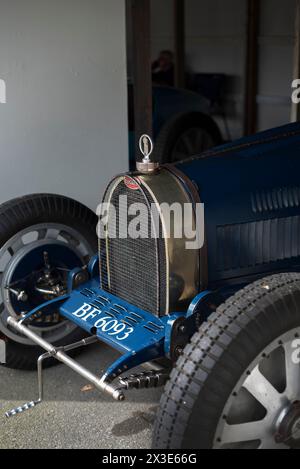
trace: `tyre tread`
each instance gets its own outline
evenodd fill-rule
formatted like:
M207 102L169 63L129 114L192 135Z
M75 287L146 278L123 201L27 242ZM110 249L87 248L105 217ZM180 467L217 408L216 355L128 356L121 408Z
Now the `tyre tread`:
M296 294L300 297L300 273L284 273L274 275L258 280L239 291L221 305L216 310L194 335L176 364L171 374L160 403L155 425L153 439L153 449L175 449L186 447L185 435L189 423L189 419L198 396L202 391L203 401L201 405L201 421L199 425L198 436L205 441L211 440L211 432L210 423L219 399L218 390L224 395L224 386L229 396L231 390L231 374L234 366L240 366L236 351L246 356L254 353L260 341L257 336L264 337L269 333L264 329L267 321L272 332L273 325L263 303L267 303L267 308L271 308L276 320L281 320L283 311L292 317L292 311L289 307L290 302L297 308ZM186 419L179 418L185 410ZM281 302L281 312L278 308L278 302ZM191 396L192 402L186 399ZM226 360L226 367L222 366ZM185 385L181 385L183 379Z

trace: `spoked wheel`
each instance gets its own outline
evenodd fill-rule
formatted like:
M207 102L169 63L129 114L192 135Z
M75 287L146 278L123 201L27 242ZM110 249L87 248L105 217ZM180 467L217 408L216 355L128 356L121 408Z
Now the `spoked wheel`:
M178 162L192 156L197 155L214 146L215 142L212 136L206 129L198 127L192 127L181 134L173 147L172 151L171 162Z
M96 251L97 247L96 236L96 218L93 212L73 200L59 196L40 194L13 200L0 207L0 278L1 282L0 297L0 337L6 341L6 365L13 368L33 369L36 365L36 359L42 351L26 338L8 327L6 318L10 315L20 318L29 311L43 303L65 293L68 273L72 268L85 265ZM38 315L28 326L46 340L57 345L75 341L82 337L82 331L77 329L73 324L61 318L58 314L48 315Z
M221 134L216 124L210 117L194 112L177 116L168 121L161 130L156 139L154 151L154 160L158 161L163 164L178 162L199 154L217 145L221 144L222 140Z
M155 427L153 444L155 448L234 449L281 449L300 448L300 273L274 275L250 285L236 294L217 309L195 335L178 361L162 398Z
M249 448L274 449L300 448L300 368L295 348L297 342L295 338L299 337L300 328L297 328L280 337L263 352L247 371L248 376L236 387L226 404L223 415L218 424L214 444L214 448L237 448L245 446ZM298 344L300 349L300 340Z

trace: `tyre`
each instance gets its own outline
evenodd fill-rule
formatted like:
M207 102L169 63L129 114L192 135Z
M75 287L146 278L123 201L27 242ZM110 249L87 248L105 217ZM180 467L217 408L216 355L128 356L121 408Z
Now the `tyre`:
M217 126L211 118L203 114L193 112L188 114L177 116L167 122L160 132L155 142L154 159L162 164L177 162L201 153L206 150L219 144L222 142L221 134Z
M194 335L190 344L186 346L173 371L161 400L155 426L153 444L153 448L234 449L277 449L300 448L300 274L296 273L275 275L253 283L237 293L218 308Z
M85 265L93 254L97 252L96 215L90 210L81 204L71 199L59 195L43 194L36 194L12 200L0 206L0 338L6 342L6 362L5 366L20 369L36 369L36 361L41 352L40 348L7 326L7 318L9 314L19 317L40 304L60 294L63 290L67 277L68 271L77 266ZM83 332L57 314L41 316L31 322L29 326L45 339L58 346L78 340L83 337ZM56 361L47 360L46 364L50 365Z

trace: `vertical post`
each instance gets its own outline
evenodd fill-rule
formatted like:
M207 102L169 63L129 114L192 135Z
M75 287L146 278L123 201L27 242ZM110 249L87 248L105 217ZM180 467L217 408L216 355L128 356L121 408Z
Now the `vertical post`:
M258 80L258 46L259 24L259 17L260 9L259 0L248 0L247 11L247 29L246 52L246 71L245 69L246 77L245 97L244 118L244 134L249 135L255 133L257 129L257 102Z
M141 135L146 133L152 136L152 80L151 67L150 14L150 0L132 0L131 4L133 36L133 75L134 97L134 110L135 132L135 149L136 161L141 159L138 142Z
M293 75L293 79L300 79L300 0L296 0L295 24L294 43L294 54ZM300 105L292 102L291 109L291 122L295 122L300 120Z
M185 85L185 0L174 0L174 50L175 72L175 86L183 88Z

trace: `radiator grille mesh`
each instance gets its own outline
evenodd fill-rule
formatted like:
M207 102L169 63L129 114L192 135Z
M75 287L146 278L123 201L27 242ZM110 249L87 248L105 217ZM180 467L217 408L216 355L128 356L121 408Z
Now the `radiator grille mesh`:
M119 233L126 233L128 227L137 214L129 216L126 209L133 203L142 204L147 207L154 202L146 189L132 190L126 187L122 179L113 190L110 201L115 208L116 217L113 216L113 212L109 213L108 222L109 229L118 233L116 238L109 237L105 240L100 240L101 260L102 287L113 294L156 315L165 314L167 293L166 267L165 241L162 236L156 239L149 235L154 228L150 210L138 212L141 223L137 225L141 236L136 239L119 237ZM162 233L161 222L159 222L160 236ZM126 204L123 196L127 196L127 204ZM126 226L122 225L125 220ZM127 223L125 213L127 213Z

